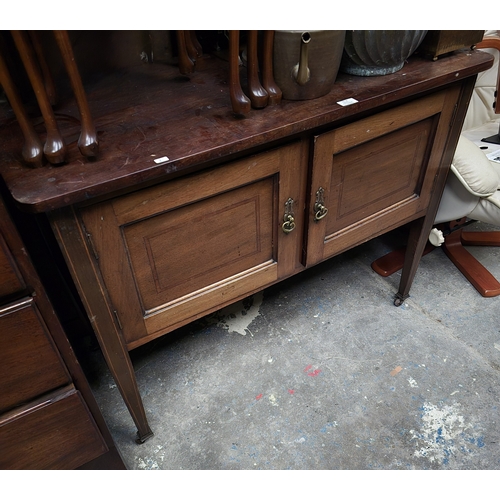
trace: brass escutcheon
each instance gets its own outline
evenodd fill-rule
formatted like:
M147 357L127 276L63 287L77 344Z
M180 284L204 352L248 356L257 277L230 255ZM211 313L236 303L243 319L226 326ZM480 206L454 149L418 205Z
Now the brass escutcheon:
M293 231L296 227L293 210L293 204L294 202L292 198L288 198L288 199L285 203L285 212L283 220L282 228L283 232L287 234Z
M328 208L325 207L324 202L324 190L321 186L316 193L316 201L313 208L314 216L314 221L318 221L322 219L326 216L328 212Z

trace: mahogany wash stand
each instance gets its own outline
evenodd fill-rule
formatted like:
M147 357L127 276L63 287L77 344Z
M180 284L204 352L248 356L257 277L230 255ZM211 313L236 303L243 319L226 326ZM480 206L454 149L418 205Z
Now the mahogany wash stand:
M484 52L463 49L434 62L413 56L398 73L376 77L357 77L340 74L330 94L310 101L286 101L236 117L230 106L227 63L207 56L190 78L180 76L177 67L159 64L146 64L106 75L85 88L98 136L100 153L96 160L80 155L77 148L78 128L69 119L60 132L74 139L68 143L68 162L60 167L28 168L20 158L21 131L15 123L0 128L0 172L14 201L23 212L46 213L112 374L137 427L139 443L152 436L128 351L368 240L411 222L406 258L394 304L401 305L408 295L431 228L477 74L492 66L492 57ZM75 102L69 101L58 108L60 113L76 114Z

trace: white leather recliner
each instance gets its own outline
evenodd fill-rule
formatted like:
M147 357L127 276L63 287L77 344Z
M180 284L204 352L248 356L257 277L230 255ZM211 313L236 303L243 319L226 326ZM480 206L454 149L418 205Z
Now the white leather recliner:
M479 50L487 50L495 56L493 67L479 75L474 90L437 214L435 221L437 227L432 230L429 240L436 246L443 244L444 251L462 273L483 296L493 296L500 295L500 282L478 261L463 247L469 245L500 246L500 231L476 232L462 230L465 226L474 221L480 221L500 228L500 113L500 103L497 98L500 75L499 71L500 31L489 31L478 46ZM494 161L497 156L499 160Z
M492 68L478 75L460 137L437 214L434 227L429 237L430 244L425 249L424 254L441 245L450 259L478 291L485 297L500 295L500 282L478 261L463 247L467 245L477 245L500 246L500 162L490 160L489 157L500 156L500 101L497 97L500 81L499 57L500 53L500 30L486 31L482 42L477 45L477 49L489 51L495 58ZM381 276L388 276L402 267L404 256L404 249L398 249L372 262L372 268ZM463 227L475 221L479 221L499 227L499 231L484 232L464 231ZM485 138L496 142L483 142Z

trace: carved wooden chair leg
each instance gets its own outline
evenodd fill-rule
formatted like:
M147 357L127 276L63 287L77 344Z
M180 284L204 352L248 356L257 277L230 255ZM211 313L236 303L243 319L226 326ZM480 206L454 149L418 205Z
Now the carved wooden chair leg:
M452 231L445 236L442 248L446 255L483 297L492 297L500 295L500 282L464 247L469 245L474 246L500 246L500 231L491 231L484 232L466 231L462 230L467 224L465 217L459 221L440 225L443 230ZM379 258L371 264L373 270L383 277L389 276L403 267L407 247L401 247ZM424 256L438 247L427 243L423 253Z
M464 243L473 244L478 240L473 236L467 242L467 237L463 238L463 229L460 229L445 237L445 242L442 247L448 257L483 297L492 297L500 295L500 282L476 259L463 246ZM466 235L475 234L467 231Z
M496 247L500 246L500 231L462 231L461 236L462 245L479 246L489 246Z
M36 31L29 31L29 37L33 46L36 55L43 79L45 88L50 102L53 107L57 101L57 96L54 82L43 51L38 32Z
M3 88L19 124L24 137L24 144L22 150L22 157L30 166L37 167L43 166L44 162L43 149L41 141L34 129L26 113L22 102L16 87L12 80L5 61L0 52L0 86Z
M270 30L265 30L263 37L263 47L262 70L262 83L269 96L269 105L275 105L280 103L282 98L282 92L274 80L273 67L273 53L274 31Z
M406 247L400 247L372 262L371 267L376 273L384 277L388 277L403 268L406 251ZM422 256L424 256L438 248L430 243L427 243L424 249Z
M99 146L96 132L87 99L78 68L76 64L70 40L67 31L54 31L54 35L62 55L63 59L77 103L81 119L81 133L78 142L79 149L82 155L88 157L93 157L97 156Z
M61 164L65 161L66 153L66 146L60 132L44 85L42 76L37 63L35 54L26 33L22 31L12 31L13 38L36 96L45 124L47 135L43 151L49 162L55 165Z
M189 57L194 61L195 61L203 56L203 51L202 47L197 38L194 30L185 31L185 39L186 47Z
M258 38L258 34L257 30L249 30L247 37L247 54L248 58L247 62L248 80L248 91L251 103L254 108L263 108L267 106L269 100L269 96L265 88L261 85L259 77L258 56L257 50Z
M229 55L230 77L229 88L232 107L235 114L244 114L251 110L251 103L247 96L246 96L241 88L239 70L239 31L235 30L229 30Z
M194 73L194 63L188 54L186 36L186 31L181 30L177 30L176 35L177 35L178 49L178 61L179 69L180 73L184 75Z

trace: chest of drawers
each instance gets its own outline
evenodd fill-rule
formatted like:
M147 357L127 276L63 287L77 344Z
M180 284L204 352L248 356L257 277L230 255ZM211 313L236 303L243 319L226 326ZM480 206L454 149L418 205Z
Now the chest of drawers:
M0 197L0 451L0 469L73 469L81 467L108 468L125 468L115 447L72 349L47 297L6 208Z

